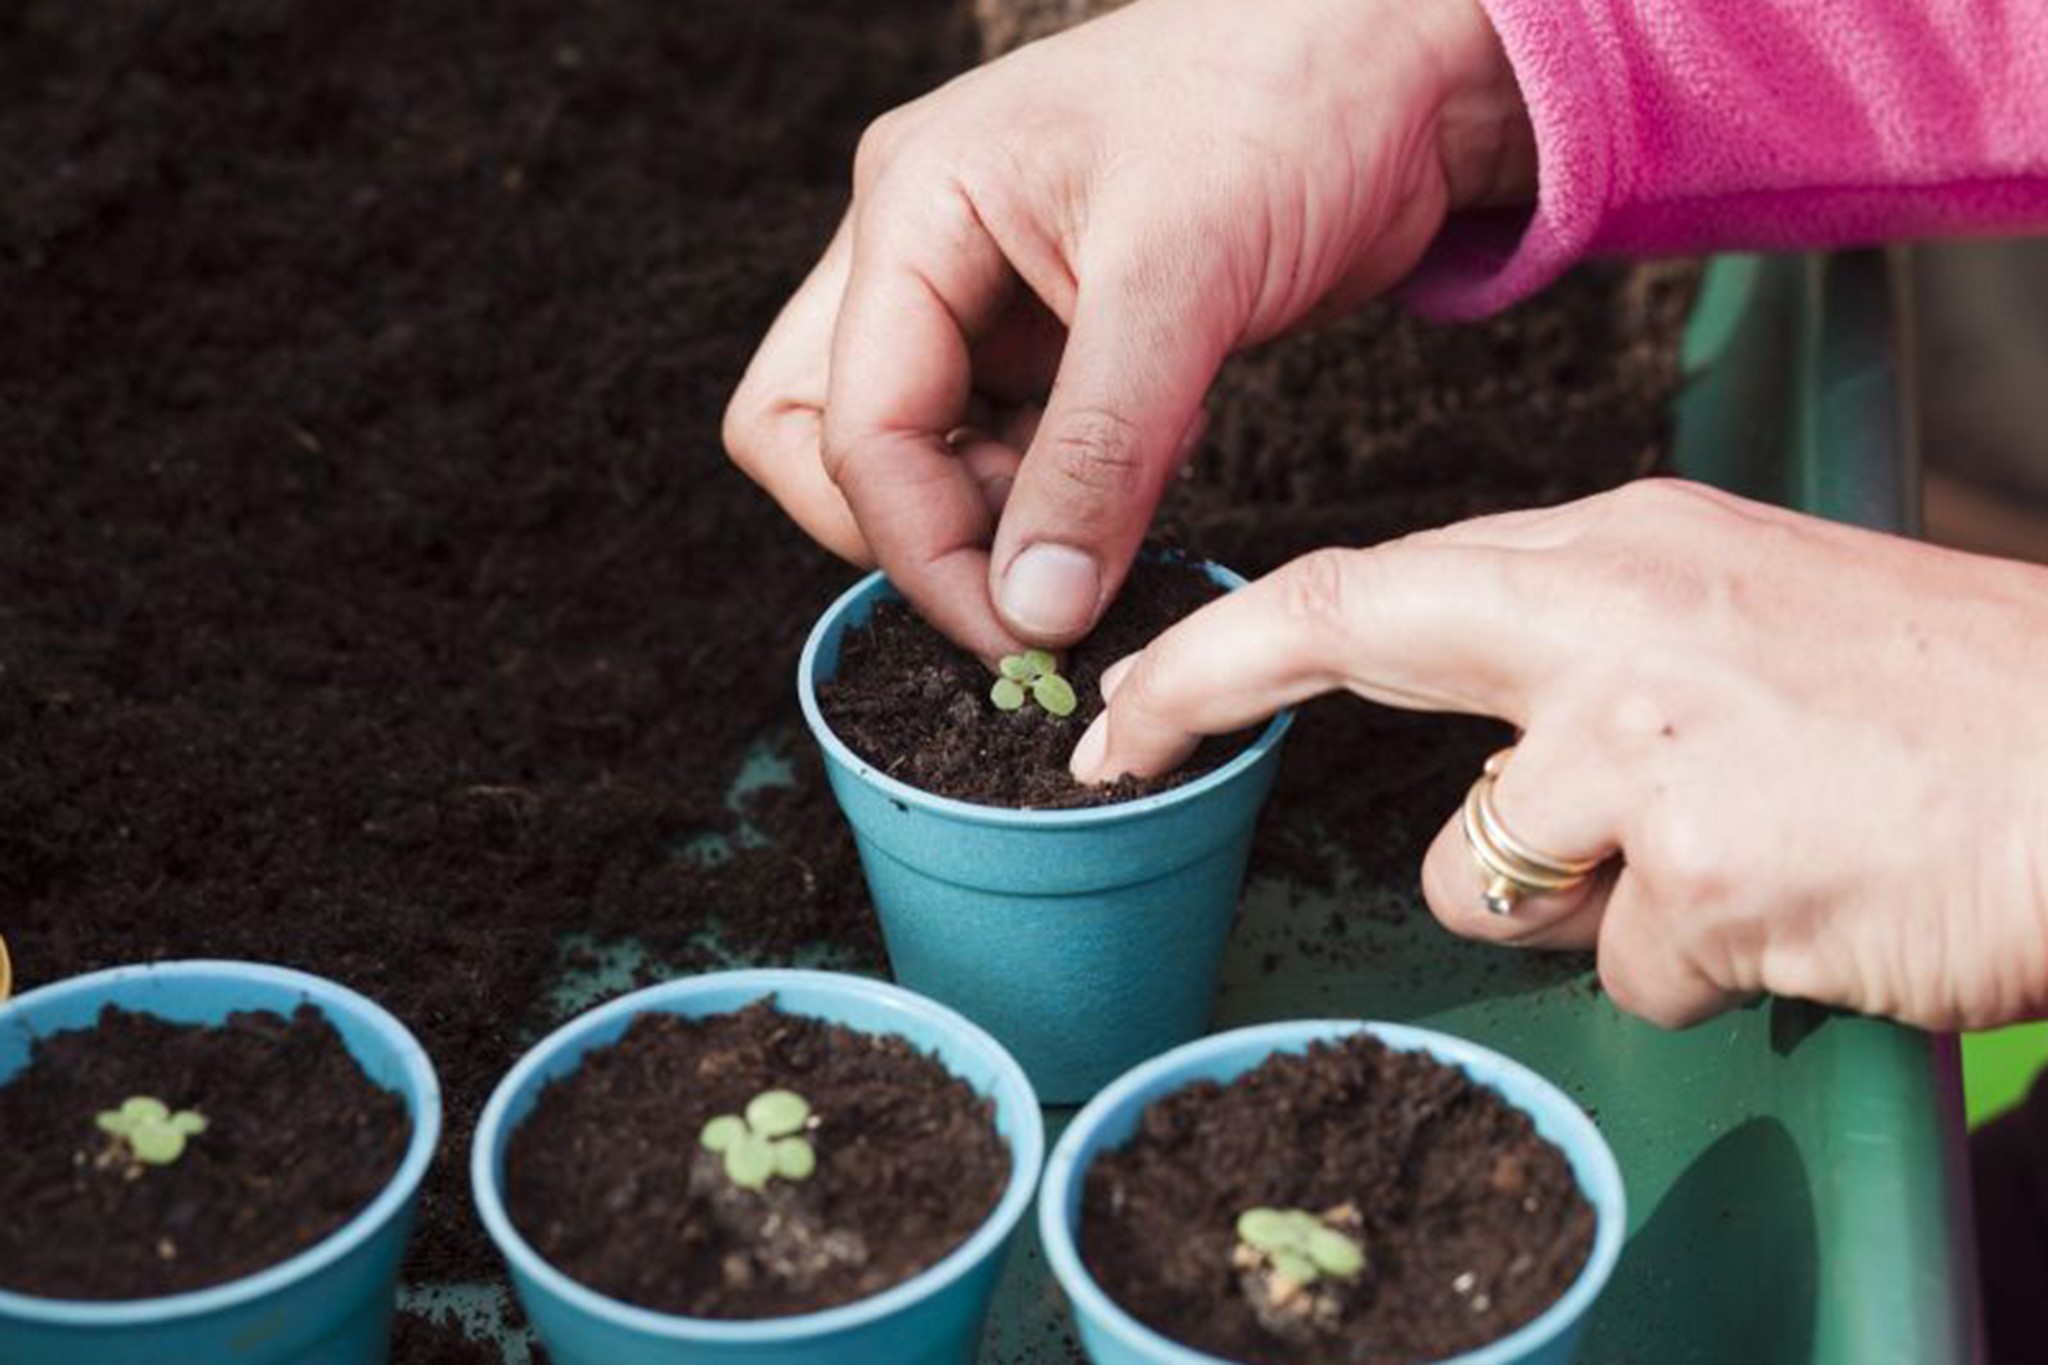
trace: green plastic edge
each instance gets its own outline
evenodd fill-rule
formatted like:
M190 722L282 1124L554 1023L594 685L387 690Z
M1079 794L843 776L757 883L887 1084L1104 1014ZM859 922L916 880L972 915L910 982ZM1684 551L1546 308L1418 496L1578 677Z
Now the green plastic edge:
M1679 474L1844 522L1911 534L1920 528L1918 441L1906 417L1905 312L1892 258L1874 249L1821 256L1734 256L1714 260L1685 336L1686 391L1677 405L1675 464ZM1789 1058L1776 1081L1802 1087L1814 1121L1794 1127L1808 1171L1832 1188L1813 1199L1830 1220L1820 1231L1811 1359L1816 1362L1963 1362L1976 1356L1976 1274L1970 1222L1959 1058L1955 1040L1877 1020L1836 1015L1808 1041L1826 1054Z

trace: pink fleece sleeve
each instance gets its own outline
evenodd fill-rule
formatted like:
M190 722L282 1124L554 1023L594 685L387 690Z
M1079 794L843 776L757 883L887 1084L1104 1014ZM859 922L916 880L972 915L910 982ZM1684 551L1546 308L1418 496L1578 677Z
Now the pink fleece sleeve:
M1497 310L1536 291L1582 255L1680 253L1709 249L1832 246L1920 236L2048 228L2048 0L1481 0L1504 43L1529 108L1539 157L1539 194L1533 214L1464 217L1451 223L1407 289L1413 303L1437 317L1469 317Z

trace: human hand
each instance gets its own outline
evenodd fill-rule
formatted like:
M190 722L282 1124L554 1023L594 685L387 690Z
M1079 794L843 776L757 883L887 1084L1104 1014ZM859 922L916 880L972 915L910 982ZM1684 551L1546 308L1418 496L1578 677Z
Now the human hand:
M1534 153L1512 74L1476 0L1143 0L1008 56L876 121L858 150L852 206L833 241L766 337L727 410L724 439L733 457L818 541L856 563L878 562L932 624L989 660L1027 644L1061 647L1085 635L1120 586L1166 482L1198 439L1202 399L1223 358L1311 316L1346 308L1400 280L1414 265L1450 207L1529 197Z
M2048 571L1846 528L1682 483L1646 482L1561 507L1485 518L1370 549L1320 551L1202 609L1103 677L1110 705L1077 747L1073 768L1084 781L1173 768L1200 734L1226 733L1319 693L1341 689L1396 706L1500 716L1524 732L1494 791L1501 822L1523 842L1562 861L1621 855L1581 887L1524 901L1505 918L1482 908L1482 879L1455 819L1438 835L1424 860L1422 890L1439 920L1468 937L1540 947L1597 948L1602 983L1619 1006L1670 1027L1688 1024L1765 990L1951 1030L2039 1016L2048 1006L2048 713L2039 702L2048 659Z

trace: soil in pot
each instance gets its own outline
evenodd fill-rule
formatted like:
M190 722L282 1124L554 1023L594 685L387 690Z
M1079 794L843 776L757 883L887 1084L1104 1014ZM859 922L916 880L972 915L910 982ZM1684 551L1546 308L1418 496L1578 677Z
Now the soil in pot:
M1227 1085L1200 1082L1152 1104L1130 1143L1097 1158L1086 1176L1080 1234L1082 1259L1098 1284L1128 1312L1174 1340L1225 1359L1267 1365L1406 1365L1448 1357L1497 1339L1537 1316L1569 1287L1590 1255L1596 1220L1561 1151L1535 1133L1528 1116L1451 1067L1362 1035L1293 1055L1279 1054ZM1363 1270L1290 1284L1239 1238L1239 1219L1251 1209L1302 1211L1350 1239L1363 1254Z
M109 1005L92 1028L56 1032L34 1042L30 1063L0 1088L0 1288L59 1299L107 1300L157 1297L223 1283L271 1266L319 1242L359 1213L388 1184L403 1158L413 1128L402 1098L373 1084L321 1011L304 1005L289 1017L266 1011L234 1012L219 1026L185 1025ZM158 1099L169 1111L199 1114L205 1123L167 1163L151 1164L148 1138L117 1136L97 1121L137 1096Z
M695 1019L655 1012L638 1017L616 1044L587 1053L575 1073L551 1083L507 1144L504 1198L514 1224L544 1258L588 1287L635 1305L696 1318L757 1319L816 1311L871 1296L934 1264L967 1239L997 1205L1011 1175L1011 1154L993 1126L993 1104L906 1041L781 1012L766 999L735 1012ZM809 1111L800 1126L766 1132L807 1145L811 1169L776 1173L753 1189L703 1140L708 1123L723 1116L761 1129L752 1101L772 1090L798 1094Z
M819 687L820 707L834 732L874 768L922 791L979 804L1028 809L1085 807L1126 800L1175 787L1217 767L1252 742L1256 729L1206 742L1180 770L1159 777L1093 786L1075 782L1066 767L1074 745L1103 707L1099 680L1106 669L1224 591L1196 564L1179 554L1156 552L1136 565L1095 631L1058 658L1058 675L1070 684L1075 708L1068 715L1056 715L1027 694L1015 709L1003 709L992 698L992 677L978 659L947 641L899 601L879 605L868 622L845 633L837 675Z

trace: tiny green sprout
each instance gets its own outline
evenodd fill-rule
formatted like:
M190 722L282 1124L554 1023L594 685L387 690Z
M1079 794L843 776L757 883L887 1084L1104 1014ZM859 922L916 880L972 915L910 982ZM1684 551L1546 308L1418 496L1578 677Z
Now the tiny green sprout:
M184 1110L173 1113L163 1101L148 1096L129 1097L118 1110L100 1112L96 1117L97 1128L123 1141L139 1163L152 1166L164 1166L175 1162L185 1150L189 1138L205 1132L208 1125L206 1118L196 1111Z
M992 686L990 696L992 703L1000 710L1008 712L1019 710L1027 699L1033 700L1050 715L1062 718L1071 715L1077 707L1077 697L1071 684L1057 673L1057 661L1046 651L1035 649L1003 657L999 663L999 676Z
M1365 1268L1364 1251L1356 1241L1324 1223L1307 1211L1252 1208L1240 1215L1236 1224L1237 1239L1259 1255L1277 1275L1305 1286L1324 1276L1349 1280Z
M759 1191L775 1176L792 1182L806 1180L816 1169L816 1154L809 1140L800 1135L811 1119L811 1108L801 1096L789 1090L773 1089L756 1094L746 1106L744 1116L725 1114L710 1119L700 1133L700 1145L721 1156L727 1177L740 1188Z

